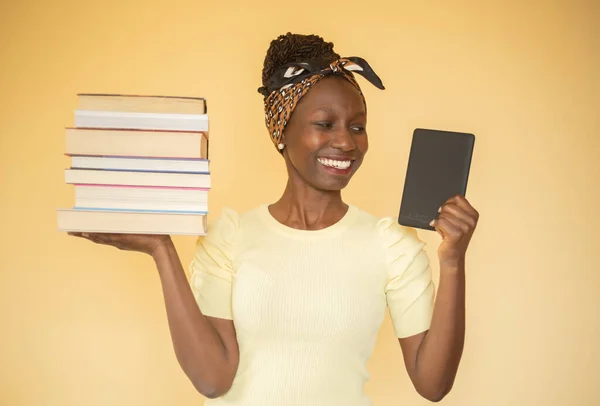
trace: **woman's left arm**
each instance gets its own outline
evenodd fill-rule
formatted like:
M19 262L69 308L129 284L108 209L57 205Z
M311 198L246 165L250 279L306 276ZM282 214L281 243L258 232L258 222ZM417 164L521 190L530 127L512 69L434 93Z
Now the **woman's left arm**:
M443 239L438 250L438 256L440 264L440 279L430 328L427 332L399 339L407 371L418 393L430 401L437 402L444 398L450 391L453 385L463 351L465 332L465 261L466 251L478 221L479 214L463 196L453 196L441 207L439 216L432 224Z

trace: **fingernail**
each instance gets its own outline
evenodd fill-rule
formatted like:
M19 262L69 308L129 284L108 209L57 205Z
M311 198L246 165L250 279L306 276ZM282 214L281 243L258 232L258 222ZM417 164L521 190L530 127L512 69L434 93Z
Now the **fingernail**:
M87 238L88 236L89 238L89 233L84 233L86 232L80 234L82 235L82 236Z
M442 207L441 205L438 209L438 213L441 213L442 209Z
M435 220L433 220L428 224L433 227L435 223Z

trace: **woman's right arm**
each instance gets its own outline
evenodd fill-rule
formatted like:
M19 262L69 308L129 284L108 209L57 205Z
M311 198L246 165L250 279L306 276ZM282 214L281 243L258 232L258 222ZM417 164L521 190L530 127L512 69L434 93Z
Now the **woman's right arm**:
M239 353L236 335L233 321L205 316L201 312L192 292L191 288L172 240L168 238L155 248L151 254L157 266L162 287L169 327L176 357L183 370L198 391L205 397L212 398L221 396L227 392L231 386L238 367Z

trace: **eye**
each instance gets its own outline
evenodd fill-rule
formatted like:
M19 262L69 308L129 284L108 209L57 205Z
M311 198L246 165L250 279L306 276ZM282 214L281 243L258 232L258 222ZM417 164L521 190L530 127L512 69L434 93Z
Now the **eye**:
M361 125L355 125L351 127L351 130L358 133L361 133L365 131L365 127Z
M332 123L330 122L324 121L320 121L322 122L316 122L315 125L326 129L330 129L332 127Z

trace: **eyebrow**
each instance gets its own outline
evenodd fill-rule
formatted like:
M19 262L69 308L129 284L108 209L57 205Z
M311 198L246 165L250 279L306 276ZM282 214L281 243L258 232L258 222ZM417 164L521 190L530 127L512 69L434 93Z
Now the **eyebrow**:
M313 111L316 112L322 111L327 113L334 114L334 110L328 107L321 107Z
M335 111L332 109L328 107L321 107L317 109L312 112L315 113L320 111L325 112L331 114L335 114ZM354 118L364 116L366 116L366 112L364 110L359 112L358 112L352 116Z

